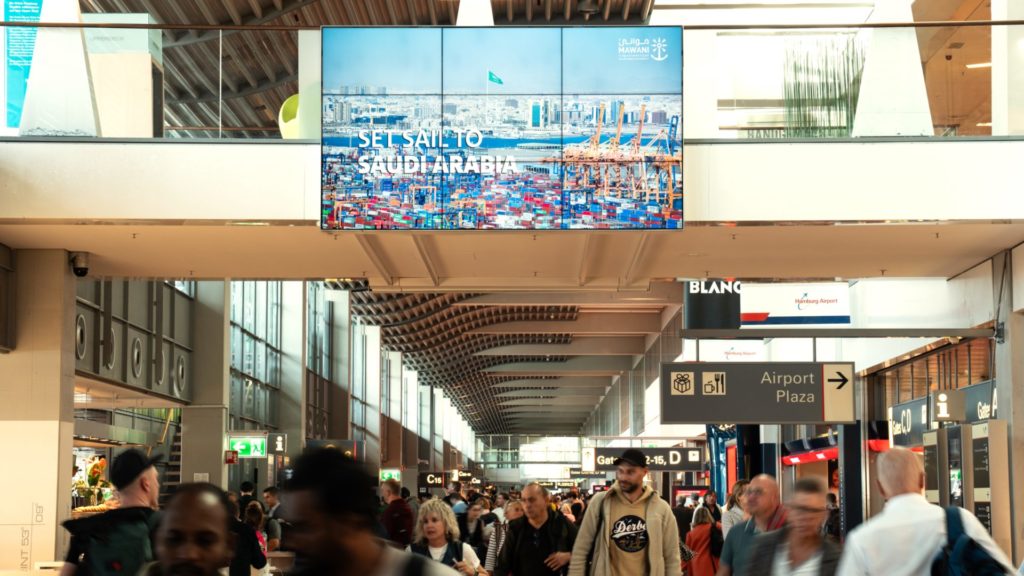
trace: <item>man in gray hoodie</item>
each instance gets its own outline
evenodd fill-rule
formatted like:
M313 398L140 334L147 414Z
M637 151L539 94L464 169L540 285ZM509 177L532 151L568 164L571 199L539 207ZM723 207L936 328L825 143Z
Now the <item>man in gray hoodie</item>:
M617 467L615 484L608 491L596 495L589 506L575 543L569 569L569 576L679 576L681 572L678 528L670 505L643 483L648 472L646 456L638 449L627 449L614 463Z

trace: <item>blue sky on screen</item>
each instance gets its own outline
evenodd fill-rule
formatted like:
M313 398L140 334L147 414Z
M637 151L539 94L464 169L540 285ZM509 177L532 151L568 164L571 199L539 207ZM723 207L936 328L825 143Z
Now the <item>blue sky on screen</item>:
M682 54L681 29L677 27L635 27L615 28L590 27L586 28L566 28L563 32L563 89L566 94L668 94L681 92ZM664 41L663 49L653 51L654 41ZM635 41L647 47L650 52L635 49Z
M326 28L323 32L323 85L326 92L338 91L341 86L360 86L383 87L387 89L388 94L441 94L441 30L426 28Z
M444 30L443 39L444 48L443 83L445 94L558 94L561 90L561 31L557 28L453 28ZM488 82L488 71L501 78L502 84Z

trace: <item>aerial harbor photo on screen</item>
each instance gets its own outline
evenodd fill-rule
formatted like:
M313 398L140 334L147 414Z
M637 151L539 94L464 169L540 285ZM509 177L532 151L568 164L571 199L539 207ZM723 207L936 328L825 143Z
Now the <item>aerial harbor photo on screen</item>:
M682 227L682 32L676 27L613 27L593 29L548 27L544 28L325 28L323 38L322 229L677 229Z

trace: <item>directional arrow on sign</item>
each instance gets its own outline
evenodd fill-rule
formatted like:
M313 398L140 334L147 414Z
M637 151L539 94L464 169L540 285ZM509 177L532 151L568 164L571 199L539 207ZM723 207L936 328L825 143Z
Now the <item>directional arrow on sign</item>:
M842 372L836 371L836 375L840 378L834 378L828 379L828 382L835 383L839 383L837 390L841 389L850 381Z
M232 443L232 449L241 453L247 451L247 442L243 440L239 440Z

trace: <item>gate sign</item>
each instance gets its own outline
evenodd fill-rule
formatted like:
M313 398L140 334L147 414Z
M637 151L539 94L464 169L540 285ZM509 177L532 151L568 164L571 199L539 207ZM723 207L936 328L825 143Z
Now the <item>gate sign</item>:
M442 472L427 472L418 474L418 487L426 487L443 488L445 485L446 475Z
M231 436L228 441L229 449L233 451L238 451L238 458L263 458L267 456L267 440L266 436Z
M702 449L698 448L642 448L641 451L646 455L648 468L652 471L703 471ZM613 471L617 469L613 462L621 456L626 448L595 448L596 463L596 471Z
M720 363L663 363L661 375L661 424L798 424L851 423L855 421L854 404L854 365L850 363L796 363L792 362Z

